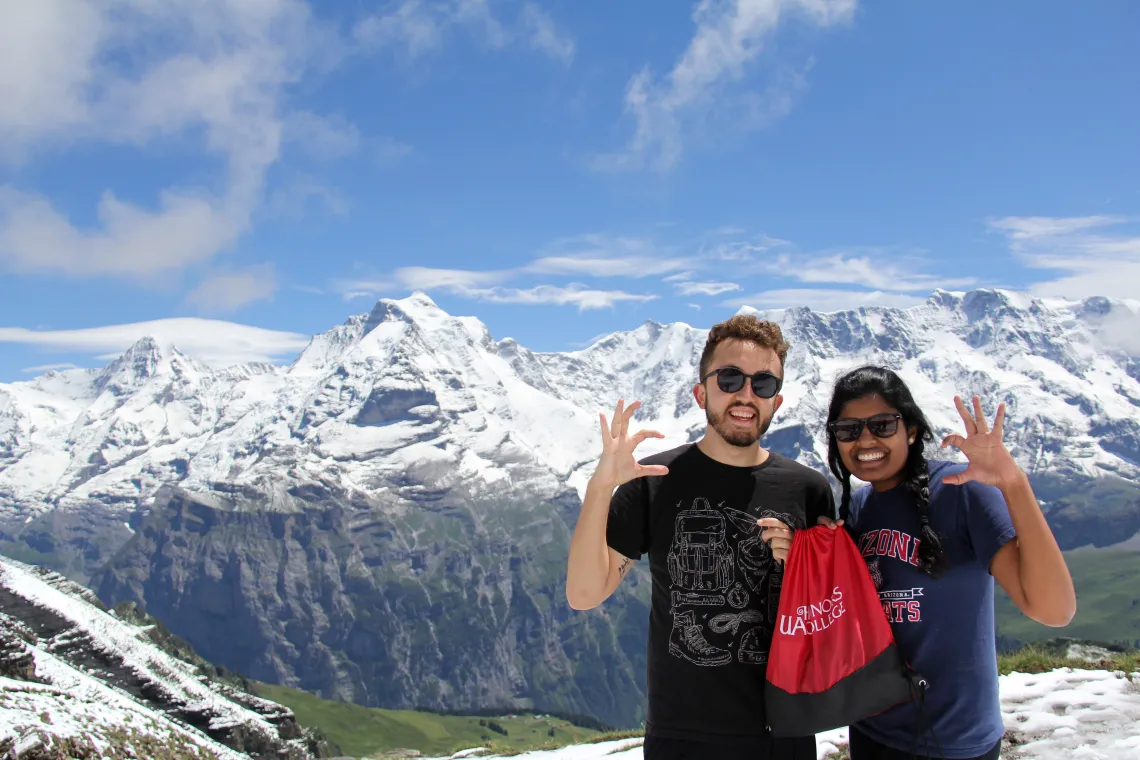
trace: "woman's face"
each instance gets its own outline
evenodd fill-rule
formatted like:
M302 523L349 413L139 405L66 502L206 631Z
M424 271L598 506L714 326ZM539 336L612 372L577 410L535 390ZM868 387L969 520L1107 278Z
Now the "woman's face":
M901 473L906 462L912 431L908 431L897 411L878 395L871 395L847 402L842 409L831 434L835 435L840 455L844 465L856 478L871 483L876 490L885 490L897 486L902 480ZM856 433L854 440L845 440Z

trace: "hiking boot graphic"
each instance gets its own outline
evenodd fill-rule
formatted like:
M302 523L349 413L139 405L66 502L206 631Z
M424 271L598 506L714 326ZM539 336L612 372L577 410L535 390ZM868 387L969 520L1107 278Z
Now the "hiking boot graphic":
M731 652L709 644L704 637L700 626L697 622L693 611L674 614L674 625L669 641L669 647L671 654L685 659L694 664L702 666L714 666L728 664L732 659Z

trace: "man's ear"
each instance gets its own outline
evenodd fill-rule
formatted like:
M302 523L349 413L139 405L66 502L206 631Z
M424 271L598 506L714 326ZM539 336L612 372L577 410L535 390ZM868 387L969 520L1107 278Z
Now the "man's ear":
M703 384L699 383L693 386L693 394L699 408L704 410L706 405L705 390Z
M783 400L782 394L777 394L774 400L775 402L773 409L773 416L782 404Z

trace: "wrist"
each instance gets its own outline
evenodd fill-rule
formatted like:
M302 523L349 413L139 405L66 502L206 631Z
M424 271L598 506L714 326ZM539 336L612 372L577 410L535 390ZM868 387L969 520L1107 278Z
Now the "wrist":
M999 476L998 488L1007 495L1011 492L1029 487L1028 475L1019 467L1014 464Z
M588 489L595 490L610 495L620 484L612 474L606 473L599 468L591 476L587 485Z

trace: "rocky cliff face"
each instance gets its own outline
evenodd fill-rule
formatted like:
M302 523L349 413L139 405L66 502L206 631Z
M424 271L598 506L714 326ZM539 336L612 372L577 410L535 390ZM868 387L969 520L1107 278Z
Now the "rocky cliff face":
M637 640L649 615L635 580L615 607L588 616L572 612L565 603L561 577L571 528L566 519L577 512L577 496L570 491L550 502L519 492L502 501L441 496L408 509L380 501L348 504L332 492L297 512L248 511L204 504L184 492L168 489L112 564L92 581L104 601L136 600L170 624L206 658L256 679L303 688L324 697L389 708L469 709L491 707L539 709L594 716L622 725L637 725L643 717L644 643Z

